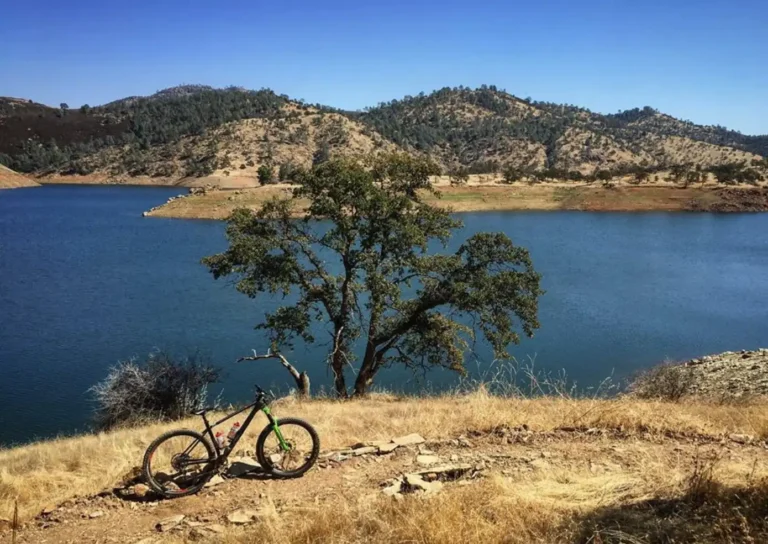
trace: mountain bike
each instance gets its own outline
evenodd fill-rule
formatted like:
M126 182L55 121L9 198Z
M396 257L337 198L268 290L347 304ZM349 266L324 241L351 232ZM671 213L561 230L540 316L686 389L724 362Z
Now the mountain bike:
M209 407L194 411L193 414L202 417L206 429L201 432L185 429L180 429L167 432L155 439L147 449L143 459L142 472L144 480L153 491L166 498L175 498L197 493L212 477L226 468L228 458L248 428L257 412L264 412L269 422L256 441L256 457L263 470L273 476L281 478L293 478L301 476L311 468L318 458L320 445L318 434L309 423L297 418L287 418L275 419L271 412L266 394L257 384L255 401L210 425L206 413L214 408ZM214 434L214 428L248 410L250 411L241 427L237 422L225 438L221 432Z

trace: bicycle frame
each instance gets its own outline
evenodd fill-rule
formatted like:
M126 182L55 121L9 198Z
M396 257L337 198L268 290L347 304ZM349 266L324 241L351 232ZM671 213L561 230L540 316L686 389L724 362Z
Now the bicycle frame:
M254 418L257 412L261 411L265 414L278 439L280 446L283 451L289 451L290 447L283 437L276 419L274 418L268 405L263 400L259 399L231 414L228 415L212 424L210 424L204 412L201 416L205 425L205 430L204 434L208 435L215 449L218 460L225 459L235 448ZM229 420L251 408L251 410L233 439L223 448L220 447L213 432L213 428L228 420Z

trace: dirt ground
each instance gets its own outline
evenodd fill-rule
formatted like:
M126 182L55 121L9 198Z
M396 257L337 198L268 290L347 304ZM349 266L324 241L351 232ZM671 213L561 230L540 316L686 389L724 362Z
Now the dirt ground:
M473 486L508 485L517 495L531 497L552 507L595 508L618 500L629 503L652 496L686 478L703 459L717 460L719 475L731 482L768 476L765 445L742 443L739 437L724 438L698 434L638 433L614 429L564 428L544 433L505 427L463 435L454 439L428 440L422 444L397 448L393 453L353 456L337 461L326 452L316 468L297 480L274 480L257 471L232 478L193 497L169 500L122 498L108 491L101 496L74 499L48 508L19 532L16 543L140 543L202 541L263 541L253 535L277 519L284 525L342 501L347 503L393 501L382 493L382 485L392 478L418 469L424 452L446 463L467 464L473 468L454 481L446 481L438 494L460 493ZM259 513L256 521L240 524L229 522L228 515L242 509ZM13 540L8 530L0 535L2 544ZM417 500L406 495L405 501Z

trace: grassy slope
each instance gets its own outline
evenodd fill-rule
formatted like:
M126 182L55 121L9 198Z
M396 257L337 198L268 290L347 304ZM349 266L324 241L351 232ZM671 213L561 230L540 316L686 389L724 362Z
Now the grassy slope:
M0 189L9 188L29 187L38 186L36 182L1 165L0 166Z
M700 443L709 456L719 456L718 481L725 485L743 484L749 478L768 477L768 470L757 447L735 454L727 437L733 433L746 433L763 441L768 435L768 405L760 399L739 405L673 404L627 399L604 400L559 398L507 399L489 396L482 389L472 394L421 398L398 398L382 395L350 402L319 400L300 402L288 399L276 403L275 413L305 418L318 428L324 450L342 448L362 440L386 439L416 431L433 441L525 425L542 437L534 444L502 445L489 434L488 445L478 446L481 451L539 452L544 448L555 452L551 470L513 477L499 472L474 488L452 487L427 507L421 502L372 509L379 496L373 483L328 498L340 514L329 508L313 509L297 523L250 535L234 534L237 542L305 542L313 539L356 542L371 534L373 541L401 540L408 531L417 531L421 542L457 542L486 535L491 541L502 541L505 531L523 531L508 542L527 542L549 538L574 516L597 515L599 509L619 506L659 496L674 497L684 493L695 465ZM22 519L30 519L44 507L75 497L93 494L120 483L121 477L139 463L147 444L165 429L200 426L197 421L189 421L59 439L0 451L0 518L10 516L14 499L18 499ZM563 427L610 430L614 438L577 433L570 439L552 441L547 432ZM303 493L323 490L326 471L314 471L295 485ZM626 469L608 475L592 467L617 455L627 463ZM174 511L193 513L201 501L221 501L210 497L173 502ZM257 482L236 482L230 492L251 495ZM252 444L261 425L254 425L245 444ZM274 481L275 494L293 489ZM137 524L152 522L142 518ZM364 520L373 520L374 528Z

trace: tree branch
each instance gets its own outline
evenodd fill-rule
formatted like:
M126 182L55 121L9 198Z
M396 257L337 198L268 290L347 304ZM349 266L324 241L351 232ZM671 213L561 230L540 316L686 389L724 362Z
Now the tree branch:
M287 369L295 381L300 397L308 397L310 394L310 381L307 372L299 372L280 352L272 352L270 348L265 355L260 355L253 349L253 356L244 356L237 359L237 362L261 360L266 359L278 359L283 366Z

